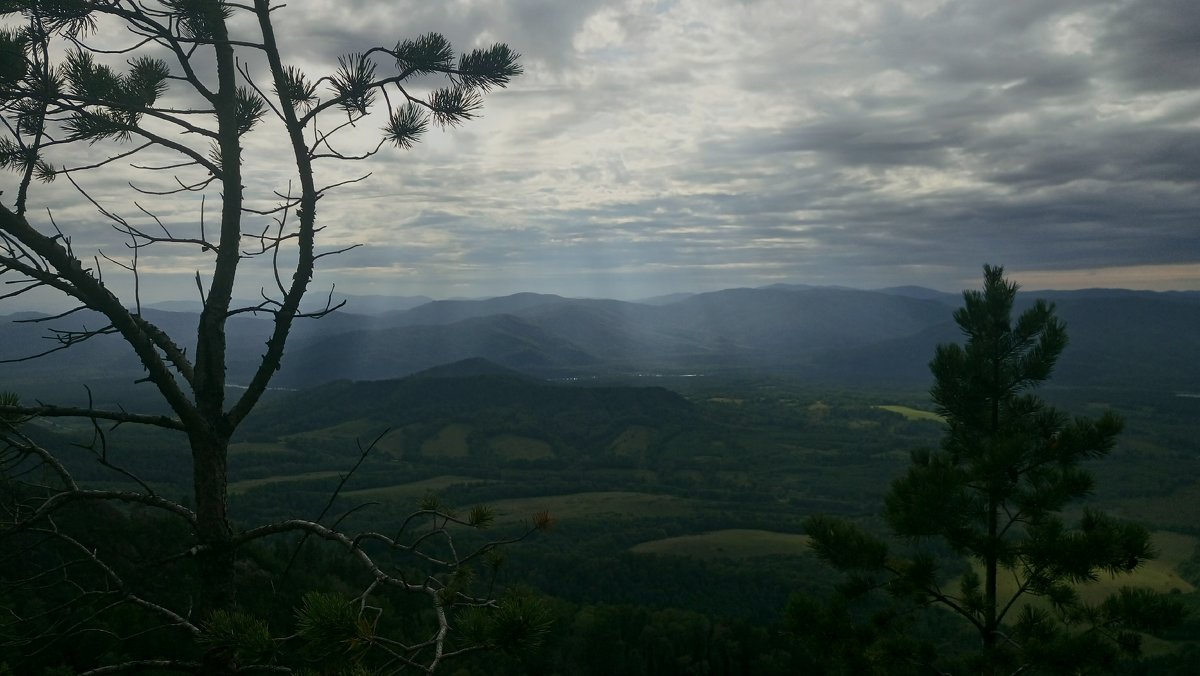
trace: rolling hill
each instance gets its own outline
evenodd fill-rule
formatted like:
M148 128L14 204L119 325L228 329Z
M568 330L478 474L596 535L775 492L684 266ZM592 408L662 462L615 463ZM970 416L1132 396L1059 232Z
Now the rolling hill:
M311 438L323 442L341 439L348 443L363 437L365 430L396 429L405 455L434 453L438 447L457 446L463 454L477 456L517 449L540 449L538 458L618 455L621 443L645 453L681 434L690 438L703 431L715 438L721 438L684 397L661 387L584 386L543 381L483 359L469 359L431 369L400 379L333 382L277 398L258 407L248 428L254 440Z
M297 323L276 386L299 389L338 379L362 380L400 378L437 365L476 357L541 377L628 375L638 373L691 373L758 372L861 383L921 384L927 380L926 364L936 344L959 339L951 318L958 297L914 286L864 291L840 288L779 285L756 289L744 288L655 299L654 304L527 293L482 300L431 301L403 311L403 298L393 310L377 297L372 298L373 314L335 313L322 320ZM1200 362L1190 356L1200 353L1200 293L1162 293L1093 289L1022 294L1022 304L1040 295L1056 302L1073 341L1061 361L1056 384L1136 388L1170 388L1191 391L1200 380ZM119 337L102 335L44 359L0 365L0 375L11 387L45 396L65 368L96 384L131 383L142 371ZM101 328L96 317L81 312L40 324L12 322L34 318L27 313L0 320L0 359L18 358L55 345L46 339L49 328ZM227 339L232 355L229 376L232 383L245 382L256 365L270 325L266 316L240 315L230 320ZM194 330L197 318L193 313L146 309L145 317L181 337Z

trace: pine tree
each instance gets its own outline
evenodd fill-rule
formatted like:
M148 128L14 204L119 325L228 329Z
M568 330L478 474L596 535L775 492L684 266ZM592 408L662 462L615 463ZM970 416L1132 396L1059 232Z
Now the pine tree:
M12 357L11 362L32 359L109 335L120 336L146 372L143 382L164 406L150 413L114 406L23 405L14 397L0 395L0 540L7 558L0 562L0 604L9 588L59 596L52 612L23 615L6 608L0 626L6 652L47 655L65 644L104 644L74 667L108 673L153 669L212 674L246 670L291 673L285 666L257 662L223 640L255 624L239 615L236 594L245 550L268 538L295 536L324 543L360 563L371 580L354 604L357 631L387 660L429 673L453 652L475 649L449 630L458 610L495 604L483 582L467 585L466 564L494 549L496 540L468 552L428 553L432 541L450 543L451 527L483 528L491 517L483 510L458 519L437 505L421 509L394 534L350 533L317 520L292 519L246 528L229 513L229 445L278 372L295 323L337 311L330 290L323 305L301 308L320 262L347 249L321 239L331 215L317 209L337 188L369 177L346 172L346 165L370 159L388 145L407 151L434 127L454 127L477 117L486 95L522 73L518 54L502 42L457 54L437 32L400 39L392 45L366 45L329 63L305 44L303 35L276 33L280 12L304 10L273 0L2 0L0 15L0 189L0 302L35 291L72 302L72 311L41 318L54 345L44 352ZM179 501L163 495L108 455L102 425L146 426L172 435L190 453L190 495ZM129 552L87 528L68 530L66 515L86 516L91 512L137 508L154 512L184 528L189 540L174 553L123 568ZM169 332L142 311L141 289L155 257L193 251L201 313L194 331ZM89 451L122 482L97 488L83 483L61 448L47 448L21 424L33 417L79 419L95 428ZM432 638L395 647L374 638L369 599L386 588L424 597L433 623ZM231 318L248 312L268 319L271 328L261 355L233 354L225 332ZM195 597L183 600L143 593L138 585L152 575L167 576L170 562L185 562L200 581ZM90 230L85 213L93 207L122 240L129 258L86 250L77 236ZM160 644L147 654L129 655L128 614L149 618ZM139 173L123 201L100 189L107 172L126 163ZM247 358L257 365L245 388L230 389L228 365ZM59 578L17 572L41 552L49 557ZM249 305L233 300L249 277L270 280ZM58 179L75 189L73 204L40 185ZM244 153L255 137L279 153ZM79 311L96 318L81 326L64 319ZM367 142L348 129L379 129ZM154 534L122 533L134 545ZM417 523L432 530L409 539ZM106 641L74 641L84 635Z
M1138 653L1141 631L1157 629L1181 617L1176 604L1148 592L1126 588L1098 605L1084 602L1076 586L1109 575L1130 574L1153 556L1149 533L1141 526L1120 522L1090 507L1070 526L1062 510L1090 494L1094 479L1082 464L1109 454L1123 426L1119 417L1108 412L1096 420L1068 417L1031 392L1048 379L1068 341L1065 326L1055 315L1054 306L1041 300L1012 320L1018 285L1006 280L1000 267L984 266L984 289L964 292L964 306L953 314L967 342L939 346L930 365L935 380L930 395L948 427L940 449L915 451L908 472L892 484L883 513L892 534L912 545L912 555L895 557L888 544L843 522L823 517L812 518L807 526L816 552L834 566L855 573L859 592L877 582L897 597L948 608L977 633L980 648L969 661L976 673L1083 673L1079 670L1113 665L1121 654ZM971 564L954 581L940 571L931 550L941 545Z

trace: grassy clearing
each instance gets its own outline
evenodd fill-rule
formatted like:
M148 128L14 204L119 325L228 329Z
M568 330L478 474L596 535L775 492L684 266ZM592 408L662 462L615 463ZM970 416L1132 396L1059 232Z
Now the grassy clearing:
M387 427L375 421L364 419L356 419L325 428L289 435L285 438L294 438L350 440L359 439L366 443L378 436Z
M808 550L808 536L796 534L750 529L727 529L700 534L675 537L640 543L630 549L636 553L682 556L694 558L723 558L742 559L778 555L796 556L805 554Z
M498 521L509 521L525 519L538 512L547 511L554 520L561 522L578 519L619 517L623 518L683 516L695 510L692 501L672 496L623 491L606 492L593 492L511 499L488 503L495 511Z
M1194 552L1198 541L1197 537L1169 531L1157 531L1152 534L1154 544L1159 553L1158 559L1173 566L1177 566L1188 560Z
M627 428L610 444L609 449L613 454L622 457L640 457L644 455L652 443L654 435L654 429L643 426L635 425Z
M289 435L281 438L285 443L292 442L301 447L310 447L317 445L330 448L347 449L363 448L377 440L373 454L376 458L382 455L401 455L403 450L403 431L395 429L390 430L379 422L366 419L358 419L333 426ZM248 444L255 446L277 446L287 448L278 444Z
M1157 531L1152 534L1154 546L1159 552L1159 557L1146 563L1132 574L1112 577L1102 574L1096 581L1077 585L1076 589L1083 601L1095 604L1124 587L1142 588L1166 594L1176 589L1184 593L1194 592L1196 587L1179 577L1176 567L1190 556L1197 541L1195 537L1167 531ZM1015 581L1010 576L1002 574L998 580L998 591L1001 598L1008 598L1016 589ZM1041 602L1033 597L1026 597L1018 606L1024 603ZM982 579L984 573L982 566L976 565L976 571Z
M1095 582L1079 586L1079 592L1082 598L1091 603L1097 603L1123 587L1143 588L1162 593L1168 593L1175 589L1185 593L1194 591L1194 586L1179 577L1173 566L1159 559L1149 562L1130 575L1113 577L1103 576Z
M902 415L908 420L925 420L937 422L942 422L943 418L937 414L932 412L899 405L878 405L873 407Z
M243 493L262 486L273 484L335 477L339 477L344 472L336 470L318 471L289 475L282 475L231 482L228 487L229 493L234 495Z
M410 503L414 504L426 495L432 493L438 494L450 487L457 485L487 483L484 480L472 477L455 475L442 475L422 480L394 485L347 491L343 492L343 496L356 500L390 503Z
M468 437L472 431L472 426L462 423L452 423L443 428L436 436L425 441L421 446L421 453L426 457L465 457L469 451Z

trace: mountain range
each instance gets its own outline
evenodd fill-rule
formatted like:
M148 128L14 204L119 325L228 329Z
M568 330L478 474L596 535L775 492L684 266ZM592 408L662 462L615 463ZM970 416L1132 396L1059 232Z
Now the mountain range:
M369 299L353 302L321 320L297 322L275 386L300 389L335 380L378 380L405 376L442 364L476 357L543 378L664 374L773 374L826 381L918 385L928 382L927 364L937 344L961 339L951 316L961 297L915 286L866 291L842 288L777 285L673 296L634 302L528 293L478 300ZM1071 338L1054 380L1057 385L1165 389L1193 392L1200 388L1200 292L1159 293L1122 290L1095 289L1021 294L1019 303L1027 305L1037 296L1054 302ZM65 369L94 382L137 379L143 371L118 336L102 335L39 360L0 364L0 386L40 392ZM13 359L52 347L51 328L103 327L97 315L79 312L52 321L30 312L0 317L0 359ZM258 360L270 326L268 317L245 314L231 318L228 328L231 383L245 382ZM146 308L145 317L176 337L194 333L197 317L194 312Z

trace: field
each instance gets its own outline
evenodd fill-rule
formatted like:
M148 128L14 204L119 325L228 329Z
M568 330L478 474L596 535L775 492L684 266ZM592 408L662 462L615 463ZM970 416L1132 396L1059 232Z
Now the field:
M455 458L467 456L469 450L468 437L472 430L470 425L459 423L453 423L445 427L434 437L424 442L421 447L421 453L427 457Z
M1162 593L1170 593L1176 590L1183 593L1195 592L1195 587L1178 575L1176 568L1190 557L1197 543L1197 537L1166 531L1153 532L1153 542L1159 557L1146 563L1130 575L1112 576L1101 574L1096 581L1077 585L1076 589L1083 601L1093 604L1098 603L1123 587L1143 588ZM1015 584L1011 577L1002 575L999 580L999 595L1006 599L1015 589ZM977 566L977 572L982 576L982 567Z
M694 509L692 501L667 495L622 491L603 491L502 500L490 503L500 522L524 519L535 513L547 511L556 522L562 523L577 519L646 517L657 516L669 517L686 515Z
M910 420L927 420L937 422L942 422L942 417L935 413L900 405L879 405L874 407L875 408L888 411L899 414Z
M642 457L653 442L654 431L648 427L635 425L629 427L611 443L610 448L615 455L625 457L629 456Z
M341 494L348 499L362 501L374 501L392 503L415 503L429 493L438 494L453 486L486 483L478 478L454 475L442 475L423 480L387 486L346 491Z
M798 556L808 553L808 537L804 535L753 529L725 529L700 534L674 537L640 543L630 549L635 553L679 556L708 559L713 558L743 559L767 556Z
M379 438L375 450L381 454L398 454L402 448L402 433L397 429L388 430L387 426L366 419L356 419L325 428L284 436L283 441L300 442L310 445L321 445L351 449L359 446L364 447Z
M233 495L241 494L259 487L273 484L318 479L338 477L345 473L338 470L329 470L327 471L316 471L287 475L280 475L256 479L252 479L232 482L229 485L229 493Z

